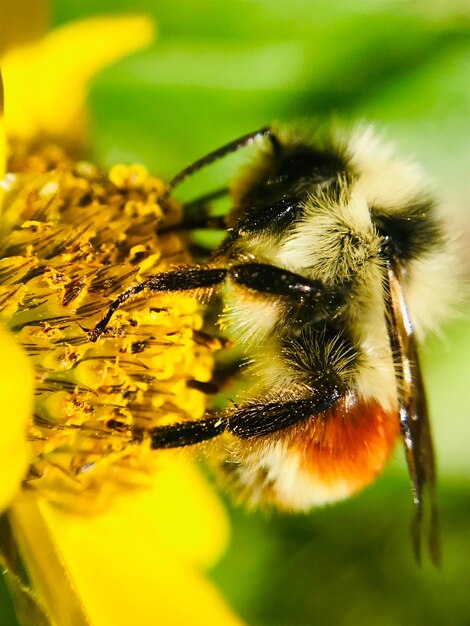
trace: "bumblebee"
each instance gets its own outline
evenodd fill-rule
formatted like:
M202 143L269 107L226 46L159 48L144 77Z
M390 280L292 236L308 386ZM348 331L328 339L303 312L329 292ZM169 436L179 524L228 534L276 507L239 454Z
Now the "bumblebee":
M217 224L226 229L225 240L206 263L154 275L126 290L112 303L103 319L87 334L94 342L106 329L115 310L138 293L193 291L198 297L220 291L225 305L218 321L230 337L239 341L250 364L246 374L250 390L232 407L197 420L155 427L149 431L153 449L191 446L216 437L220 440L221 470L249 503L270 502L284 509L301 510L345 498L376 479L401 436L404 445L416 508L412 540L418 557L420 552L424 493L428 494L430 522L429 542L432 559L439 561L435 496L435 463L426 401L416 343L446 315L454 294L454 263L449 242L423 172L414 162L398 159L393 148L376 135L370 126L358 126L348 133L334 128L314 136L281 127L266 127L223 146L181 171L169 184L170 192L189 176L210 163L249 144L256 144L257 156L231 185L232 210ZM201 207L201 214L183 224L184 228L214 227L214 220L204 212L212 193L191 204Z

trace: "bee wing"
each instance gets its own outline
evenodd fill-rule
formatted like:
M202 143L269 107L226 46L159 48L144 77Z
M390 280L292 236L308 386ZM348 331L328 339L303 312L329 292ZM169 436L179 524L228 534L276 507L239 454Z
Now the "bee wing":
M388 320L390 340L397 373L399 410L402 435L416 510L411 529L413 546L417 561L421 559L421 539L423 532L425 505L428 525L428 542L431 559L437 565L441 564L440 546L437 507L436 502L436 475L432 437L425 391L421 373L416 340L401 284L397 267L390 263L388 270L389 297L388 302Z

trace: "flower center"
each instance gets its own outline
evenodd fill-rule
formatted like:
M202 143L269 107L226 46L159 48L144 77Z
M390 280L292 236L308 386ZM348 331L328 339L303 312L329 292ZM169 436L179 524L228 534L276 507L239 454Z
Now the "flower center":
M93 327L113 300L123 289L147 276L190 261L183 238L166 230L160 237L157 229L180 220L180 207L174 202L159 203L165 184L147 174L144 166L116 166L105 176L92 163L75 161L54 145L31 152L15 150L14 173L7 176L0 248L0 318L11 328L34 363L36 374L36 403L29 434L34 454L26 484L43 491L52 499L73 504L73 493L97 502L111 494L117 485L145 477L159 456L149 450L144 432L156 425L182 419L197 419L205 413L205 395L187 381L207 381L211 378L213 341L209 346L198 332L203 324L199 305L192 296L144 294L118 309L107 332L97 343L89 343L84 329Z

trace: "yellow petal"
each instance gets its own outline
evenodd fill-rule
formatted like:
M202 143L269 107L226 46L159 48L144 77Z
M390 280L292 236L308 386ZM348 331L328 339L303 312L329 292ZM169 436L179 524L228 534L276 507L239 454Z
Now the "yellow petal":
M25 139L41 134L66 140L73 141L83 133L85 99L88 82L100 69L126 55L147 45L153 37L155 27L149 18L141 16L129 17L96 17L69 24L54 30L37 43L11 50L5 54L1 62L3 69L6 99L5 104L6 127L8 136L15 136Z
M157 470L153 476L151 489L132 494L132 506L135 510L136 524L148 527L149 534L157 532L178 555L197 566L206 569L215 565L227 548L230 536L228 515L220 499L195 465L184 458L183 453L166 451L159 454ZM125 516L128 509L128 503L120 498L115 505L115 510L119 507L118 515Z
M15 45L23 45L41 37L45 32L48 25L50 10L50 2L47 0L16 0L13 2L0 2L0 55Z
M4 177L6 165L6 140L5 135L4 112L4 98L3 81L2 74L0 68L0 181ZM0 204L2 199L2 190L0 187ZM0 206L0 217L1 215L1 204Z
M64 512L42 500L24 500L15 502L13 509L13 521L22 551L31 570L33 583L41 598L52 611L56 605L60 613L52 612L55 620L62 625L91 623L95 626L114 626L118 624L181 626L241 626L242 622L230 609L212 584L201 576L192 562L183 556L179 542L188 545L193 541L198 542L198 528L192 528L193 514L199 515L190 502L184 511L169 509L164 497L154 507L151 515L142 511L134 490L127 498L123 493L118 509L110 515L79 516ZM185 524L184 537L162 535L160 520L164 516L180 527ZM56 597L58 593L68 596L66 604ZM67 616L68 606L73 608L74 617ZM182 522L176 520L180 513L185 514ZM187 493L182 492L182 501ZM203 500L199 506L207 503Z
M26 355L8 332L0 328L0 466L0 512L8 505L17 491L26 471L29 459L29 448L26 438L26 428L33 411L33 384L34 378L31 364Z

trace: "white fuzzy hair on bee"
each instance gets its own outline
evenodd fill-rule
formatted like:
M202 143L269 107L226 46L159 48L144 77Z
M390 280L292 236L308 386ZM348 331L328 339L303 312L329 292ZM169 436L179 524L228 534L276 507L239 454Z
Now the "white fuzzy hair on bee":
M254 158L231 185L232 209L217 224L227 230L225 240L204 264L153 275L119 295L88 337L95 341L105 332L115 310L141 291L217 293L224 303L218 324L225 334L239 343L249 364L244 373L248 389L229 408L197 419L152 428L146 433L155 449L188 446L211 440L220 473L249 504L270 503L285 509L301 510L347 497L375 479L382 469L401 435L404 445L417 511L413 535L415 551L419 555L423 496L429 495L431 557L439 561L434 485L435 473L432 441L416 343L430 330L435 330L448 314L456 293L456 263L446 226L432 197L430 183L417 163L404 159L368 125L360 125L348 132L335 128L311 134L283 126L267 127L239 138L187 167L169 182L168 194L187 177L210 163L251 143L258 147ZM214 193L190 203L200 211L177 227L186 229L214 227L208 206Z

